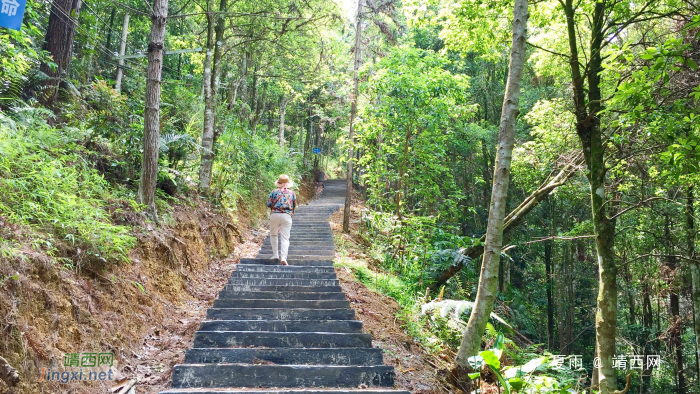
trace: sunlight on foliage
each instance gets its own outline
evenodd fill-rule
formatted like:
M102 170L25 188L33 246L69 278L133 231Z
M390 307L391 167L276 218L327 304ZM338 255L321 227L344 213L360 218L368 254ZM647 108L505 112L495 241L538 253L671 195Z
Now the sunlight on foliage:
M87 153L78 146L80 134L70 130L59 131L47 125L35 110L24 108L17 111L17 120L10 120L6 115L0 114L0 213L13 221L49 231L61 242L77 248L82 248L90 259L105 262L112 260L125 261L129 250L135 245L135 239L129 233L129 227L110 224L110 217L105 205L106 198L110 193L110 187L101 175L89 165L80 153ZM42 243L51 251L55 246L51 239Z

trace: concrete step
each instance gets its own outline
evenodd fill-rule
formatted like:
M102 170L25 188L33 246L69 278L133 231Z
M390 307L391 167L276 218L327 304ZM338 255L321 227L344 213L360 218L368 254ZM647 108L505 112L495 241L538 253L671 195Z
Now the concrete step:
M300 264L294 262L298 261L325 261L332 260L336 257L334 253L330 254L326 252L322 253L306 254L289 254L287 260L290 265L313 265L311 264ZM257 258L264 259L272 259L273 255L272 252L268 254L258 254Z
M334 273L335 271L334 267L330 266L326 267L304 266L297 266L287 265L288 266L277 265L244 264L237 264L235 272L297 272L320 273Z
M331 309L295 309L273 308L209 308L207 311L207 318L212 320L216 319L221 320L355 320L355 311L349 308Z
M360 333L362 329L362 322L355 320L331 320L327 321L317 320L312 321L300 320L268 320L264 321L258 320L212 320L202 322L200 328L203 331L256 331L279 332L325 332L348 333Z
M321 232L322 231L330 231L331 229L330 223L326 221L322 223L319 223L315 221L306 221L296 220L298 221L293 221L291 229L294 231L294 229L308 229L308 230Z
M315 219L307 220L308 219L302 220L300 219L292 222L292 229L297 228L307 228L313 230L321 231L326 230L326 231L331 229L330 224L327 220L323 221L313 220Z
M336 272L331 272L320 273L318 272L283 272L279 271L269 272L253 272L235 271L231 274L231 278L279 278L302 279L336 279Z
M331 228L320 229L312 230L314 229L309 229L295 228L294 225L290 231L290 237L292 236L304 238L304 237L313 238L323 237L324 238L331 238L333 235ZM269 240L269 235L265 238Z
M393 367L383 365L369 366L336 366L270 365L204 364L183 364L174 366L172 377L172 388L213 387L350 387L354 388L362 385L371 386L392 387L394 383L394 376Z
M283 286L285 285L273 286L247 285L236 284L226 284L221 292L257 292L255 291L268 292L282 291L289 292L342 292L341 286Z
M295 246L309 246L317 248L323 248L327 249L330 248L334 248L333 242L328 242L328 237L309 238L305 238L299 237L296 239L292 239L290 236L290 247ZM263 242L263 246L268 246L269 248L272 244L269 238ZM278 237L278 245L281 245L281 241Z
M290 235L290 242L307 242L312 243L317 242L322 243L333 244L334 241L331 234L330 233L326 234L322 234L316 235L306 234L304 235L300 234L296 234ZM270 240L269 237L264 240L264 243L270 244Z
M329 237L317 237L313 238L309 237L290 237L290 247L300 244L308 245L309 244L318 244L329 247L334 245L334 240ZM263 242L262 246L271 247L271 241L267 240ZM278 241L278 245L282 242Z
M295 348L366 348L371 347L371 334L356 333L297 332L272 332L250 331L197 331L195 334L193 348L245 348L249 346L267 348L280 348L284 347Z
M214 300L213 307L218 308L282 308L327 309L350 308L350 302L346 300L294 300L272 299L238 299L224 298Z
M290 247L288 250L288 256L293 255L330 255L335 253L335 249L308 249L304 247ZM268 246L269 247L263 247L258 251L258 255L274 255L272 248ZM278 249L278 252L282 249Z
M309 243L314 243L318 245L329 246L333 246L334 244L333 237L330 232L327 234L293 234L289 237L289 241L292 245L296 242ZM272 245L269 238L263 241L263 245ZM279 239L276 241L279 243Z
M244 285L271 286L338 286L339 284L338 279L305 279L283 278L243 278L231 277L228 282L229 284Z
M242 300L246 299L277 300L346 300L345 295L341 292L298 292L290 291L268 292L241 292L223 291L218 294L218 299L227 300Z
M294 389L252 389L244 388L240 389L232 388L221 388L217 389L171 389L159 392L159 394L248 394L412 394L408 391L403 390L381 389L326 389L322 388Z
M310 238L319 237L323 237L325 238L332 237L332 231L330 228L324 229L314 229L313 227L305 228L297 227L295 228L293 227L290 232L290 237L306 237Z
M383 354L381 349L375 348L308 348L304 349L290 348L266 349L245 348L241 349L196 348L187 350L185 357L185 364L204 364L237 363L260 364L259 360L282 365L383 365Z
M292 256L314 256L318 259L319 258L330 258L334 257L335 251L333 250L328 250L324 251L320 250L306 250L301 248L294 250L288 250L288 263L291 264L293 263ZM274 256L272 249L262 249L258 251L257 256L261 256L270 257ZM278 255L280 253L278 250Z
M315 245L312 243L304 243L304 244L297 242L291 241L288 249L288 253L293 253L299 251L324 251L322 252L330 251L334 251L335 247L332 245ZM272 244L264 244L261 248L259 253L263 253L265 251L272 252Z
M326 232L330 234L332 230L328 222L321 224L315 224L306 222L302 223L302 222L297 221L292 224L291 231L296 231L298 232L303 230L307 230L312 231L316 233Z
M334 257L328 257L321 259L310 259L296 258L292 260L290 255L288 257L288 261L289 265L294 266L312 266L329 267L333 267L333 261ZM271 260L272 255L253 259L241 259L239 264L246 264L269 265L275 265L280 266L280 262Z

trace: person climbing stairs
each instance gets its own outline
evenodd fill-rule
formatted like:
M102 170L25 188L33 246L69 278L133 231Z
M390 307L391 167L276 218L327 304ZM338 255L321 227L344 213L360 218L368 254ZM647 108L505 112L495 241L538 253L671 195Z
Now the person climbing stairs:
M172 388L159 394L193 393L305 394L409 394L409 391L394 390L394 368L383 364L382 349L373 348L371 334L362 333L362 322L355 320L355 314L339 285L333 265L334 245L328 217L344 204L345 180L326 181L321 198L297 209L290 237L288 266L283 266L274 260L269 236L265 241L257 257L253 259L242 259L210 309L195 336L193 347L186 352L184 364L175 365L172 376Z

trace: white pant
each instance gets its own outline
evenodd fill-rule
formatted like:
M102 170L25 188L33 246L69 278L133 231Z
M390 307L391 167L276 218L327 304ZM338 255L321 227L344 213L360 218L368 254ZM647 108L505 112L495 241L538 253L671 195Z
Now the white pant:
M289 245L289 240L292 223L292 217L286 213L271 213L270 218L270 238L273 254L273 258L280 258L281 261L287 261L287 257ZM278 232L281 239L281 250L278 254Z

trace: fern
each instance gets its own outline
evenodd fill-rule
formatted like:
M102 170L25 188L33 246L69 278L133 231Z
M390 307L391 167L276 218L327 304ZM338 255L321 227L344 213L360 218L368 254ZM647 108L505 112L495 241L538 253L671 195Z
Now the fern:
M475 303L470 301L456 300L444 300L440 301L432 301L421 306L421 314L425 315L431 312L437 311L441 317L448 319L448 322L455 327L466 328L466 324L462 317L462 315L473 309ZM506 326L512 329L512 328L504 319L492 312L490 315L493 319Z

